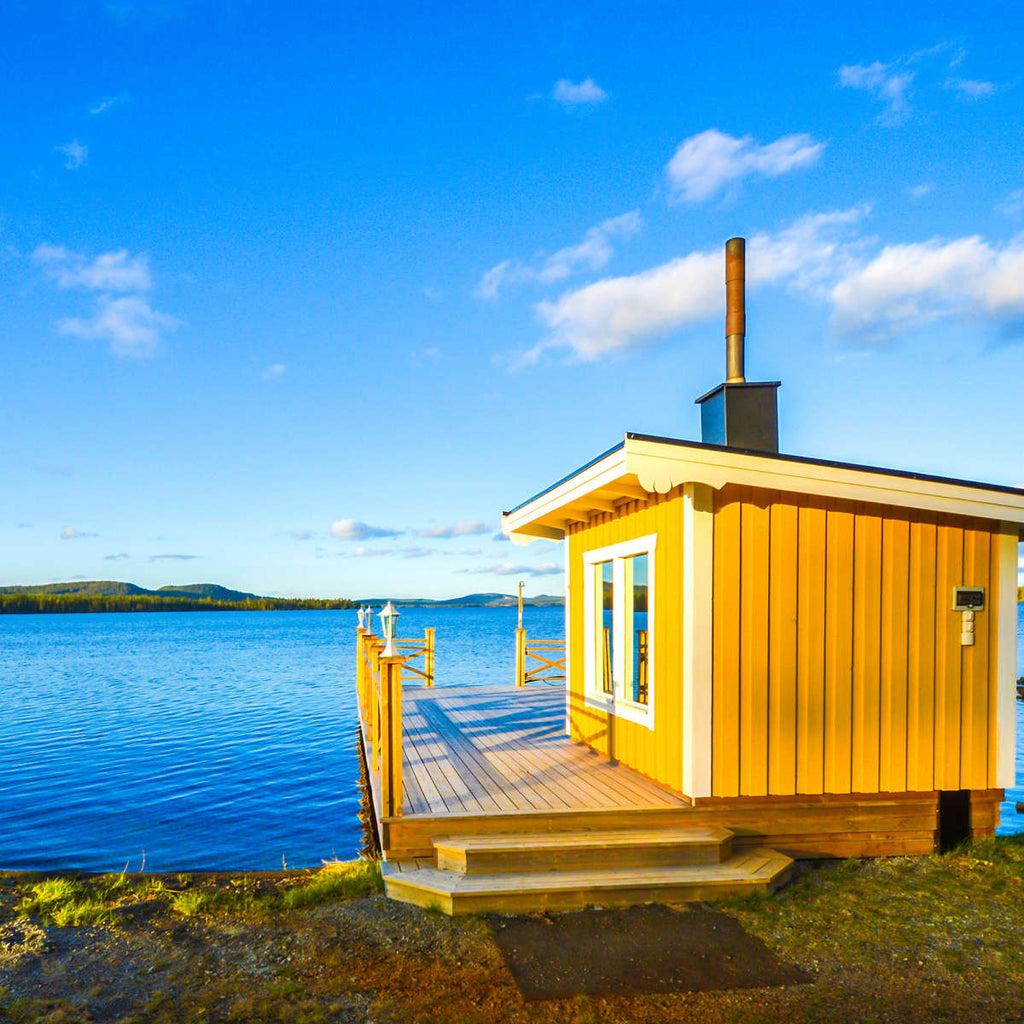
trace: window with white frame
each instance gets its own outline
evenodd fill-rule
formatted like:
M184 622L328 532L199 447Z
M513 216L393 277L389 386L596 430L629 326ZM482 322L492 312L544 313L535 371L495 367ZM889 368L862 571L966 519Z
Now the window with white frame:
M653 622L653 572L656 535L651 535L584 553L584 595L587 612L584 627L586 649L585 683L588 702L611 710L617 714L653 727L653 640L649 624Z

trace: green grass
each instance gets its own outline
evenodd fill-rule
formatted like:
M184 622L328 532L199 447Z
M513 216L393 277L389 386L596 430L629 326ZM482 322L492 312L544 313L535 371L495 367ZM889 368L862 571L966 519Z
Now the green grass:
M781 952L806 964L826 966L842 963L863 971L928 967L948 975L972 974L979 982L1009 973L1024 973L1024 918L1019 909L1024 901L1024 835L978 841L942 855L849 860L805 873L770 900L733 900L724 905L748 927Z
M327 862L308 882L284 890L282 897L285 908L294 909L334 900L349 900L381 892L383 888L379 864L375 861L359 860L352 862Z
M124 873L86 878L61 876L33 880L19 886L21 898L13 908L20 918L34 917L61 927L112 923L117 908L127 908L144 901L157 900L165 904L170 912L184 917L227 912L265 916L307 907L330 901L345 901L381 892L383 888L379 865L374 861L360 860L352 862L329 862L313 872L298 871L291 877L270 881L247 875L196 881L191 875L178 874L170 886L159 878Z

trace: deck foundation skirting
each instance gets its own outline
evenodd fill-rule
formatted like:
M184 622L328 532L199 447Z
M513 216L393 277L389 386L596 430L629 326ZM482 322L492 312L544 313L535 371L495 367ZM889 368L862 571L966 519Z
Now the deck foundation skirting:
M656 829L721 826L734 832L733 847L737 850L767 846L796 859L813 859L930 854L937 849L938 791L906 794L868 794L695 800L693 806L606 811L554 811L541 815L525 813L476 816L405 816L382 821L382 843L388 859L427 858L433 856L433 838L445 834L510 835L520 833L605 830L639 828ZM971 838L993 836L1003 790L971 792Z

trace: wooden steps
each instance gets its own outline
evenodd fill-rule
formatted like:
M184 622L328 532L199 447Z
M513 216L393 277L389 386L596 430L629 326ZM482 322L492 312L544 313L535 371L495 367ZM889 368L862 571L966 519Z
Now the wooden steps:
M574 833L537 833L440 837L434 840L436 866L440 869L463 874L480 874L591 868L601 869L613 864L618 868L718 863L730 856L732 833L724 828L703 827L688 829L590 831Z
M675 903L721 898L755 891L771 892L787 881L793 862L789 857L763 847L732 854L730 830L714 827L687 829L497 835L446 836L435 839L435 858L384 862L382 869L387 894L395 899L457 915L478 912L519 912L579 909L591 905L620 907L650 902Z

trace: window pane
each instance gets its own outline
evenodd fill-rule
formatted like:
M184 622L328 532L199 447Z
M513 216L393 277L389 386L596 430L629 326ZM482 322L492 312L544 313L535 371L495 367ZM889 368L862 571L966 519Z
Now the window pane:
M628 692L630 697L638 703L647 704L648 700L648 554L643 554L626 558L625 572L627 640L630 646Z
M600 610L599 622L601 627L598 631L598 665L602 666L599 670L598 677L601 688L605 693L613 693L613 681L612 666L614 662L613 639L614 600L613 563L608 561L596 565L598 598Z

